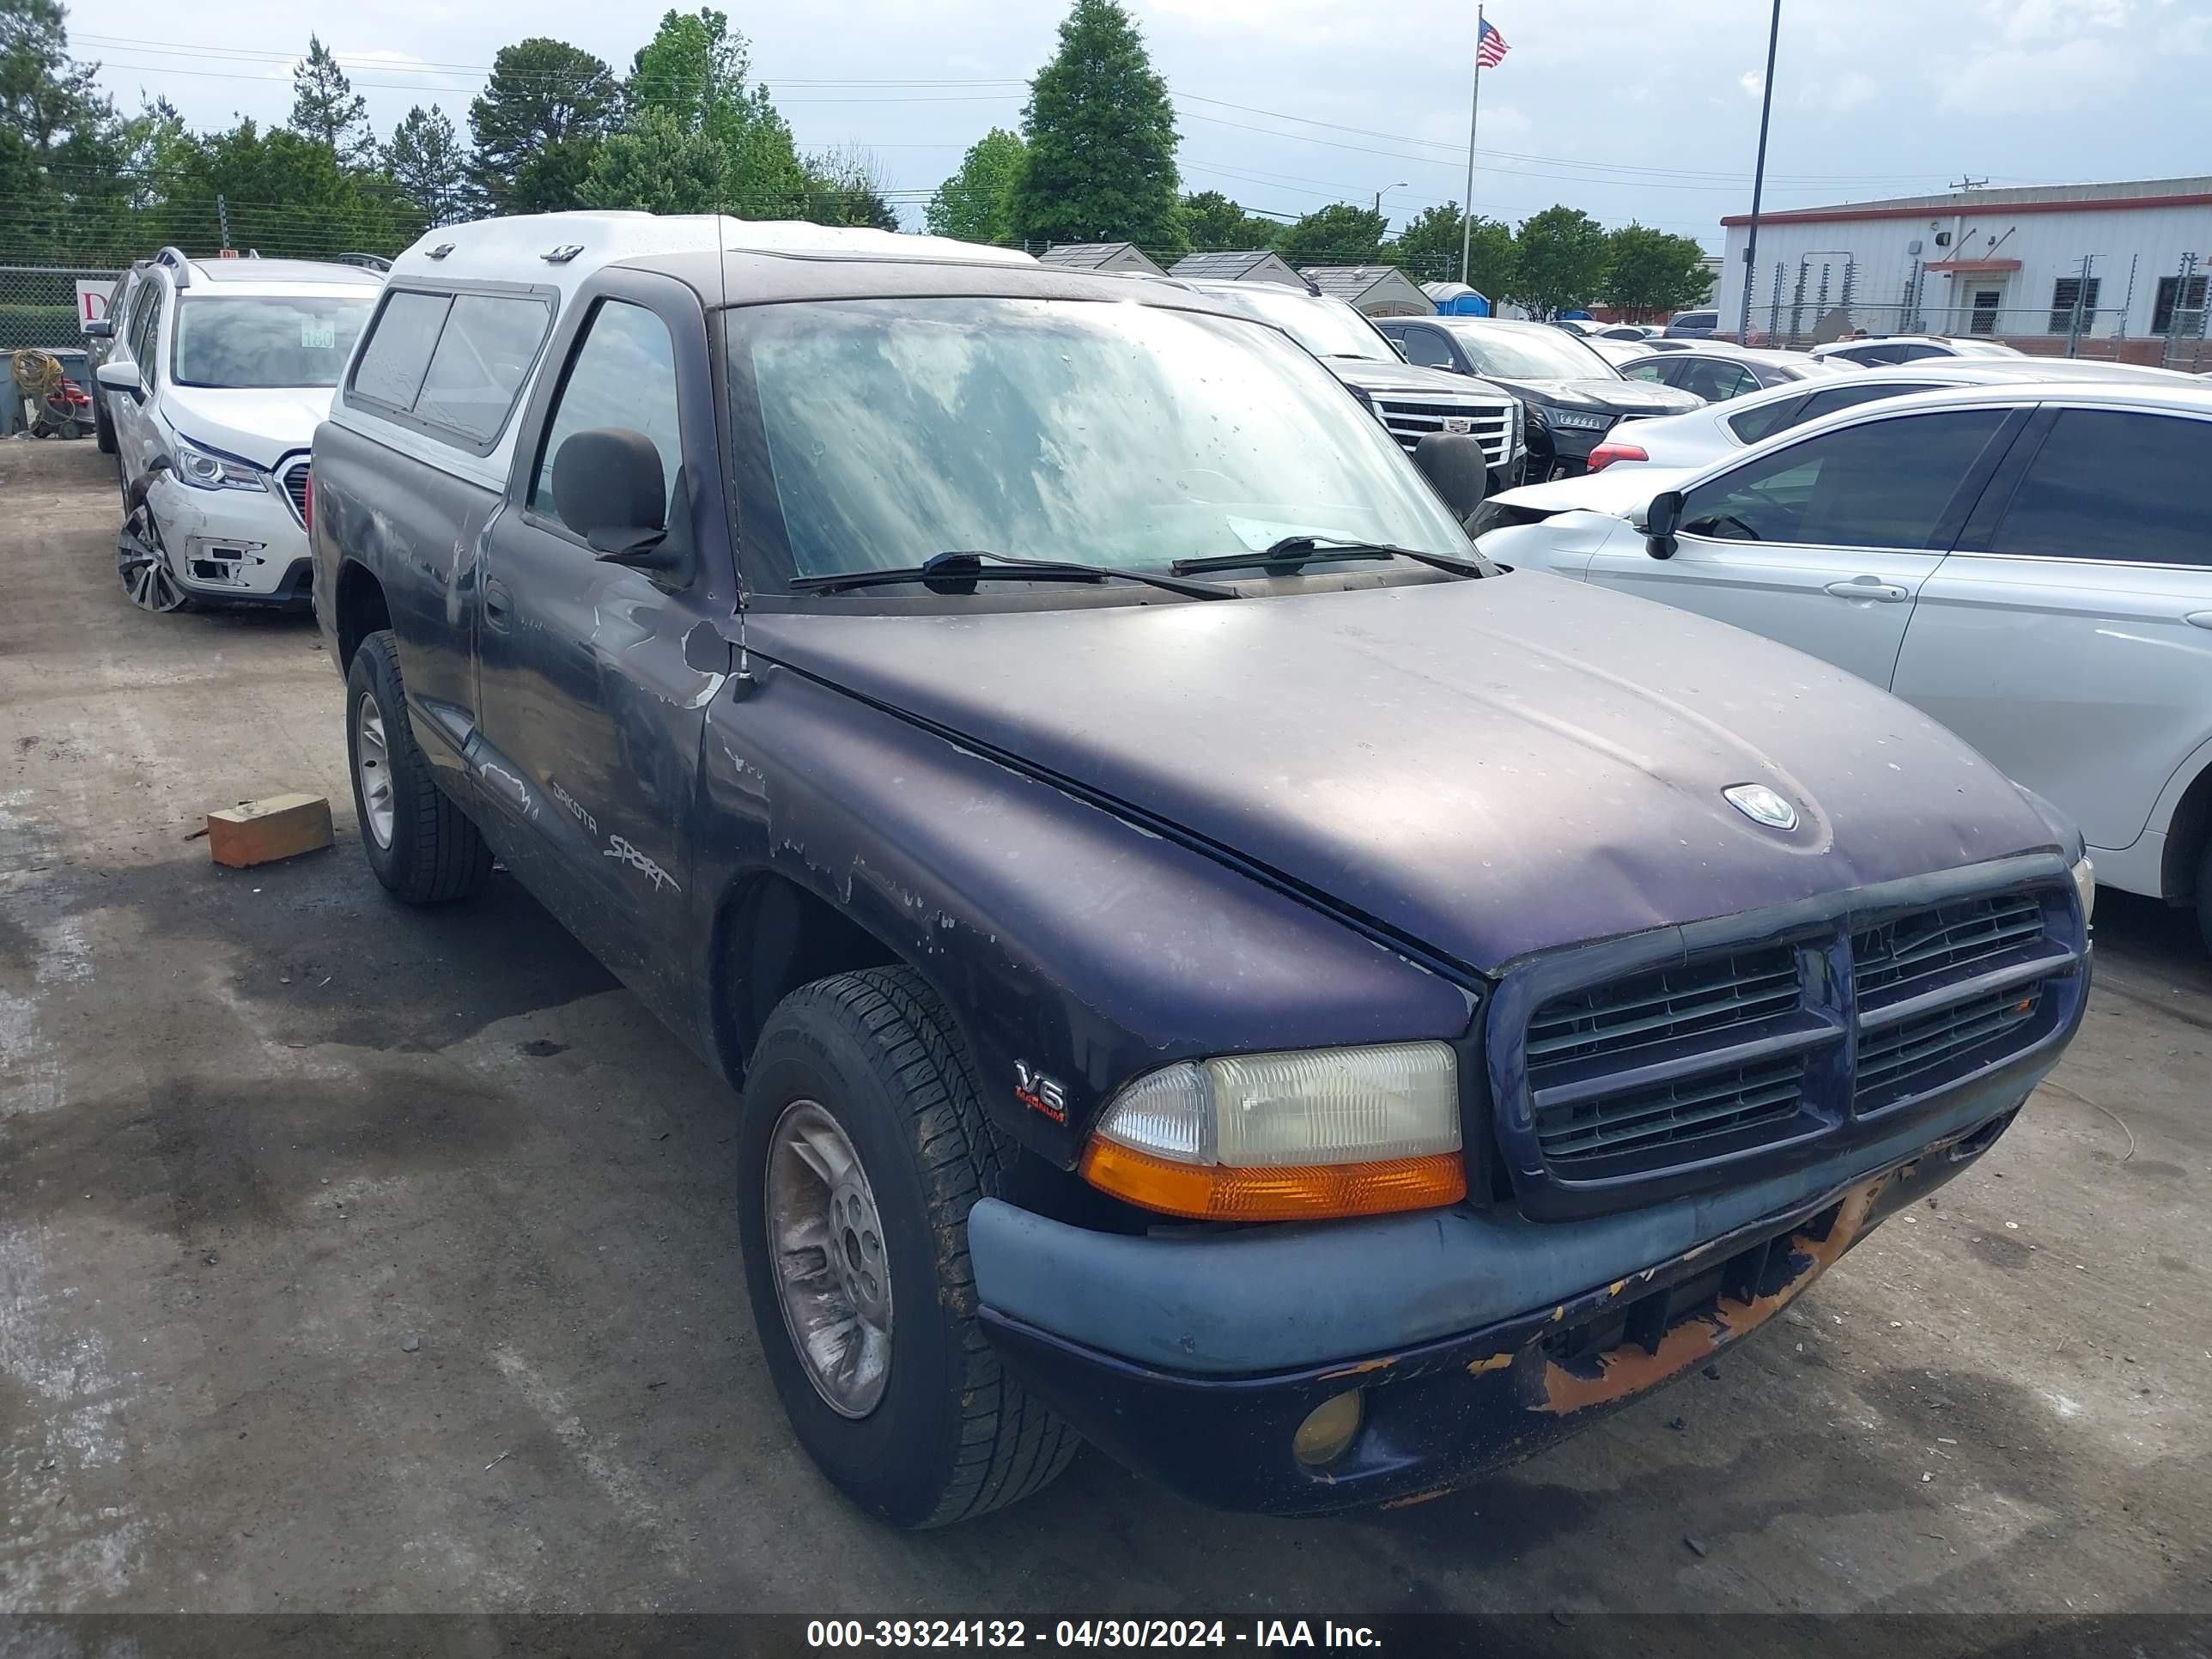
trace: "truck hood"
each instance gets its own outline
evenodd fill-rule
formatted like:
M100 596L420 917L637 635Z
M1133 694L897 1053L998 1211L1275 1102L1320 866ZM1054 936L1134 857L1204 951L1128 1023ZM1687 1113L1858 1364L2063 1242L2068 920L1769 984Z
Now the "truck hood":
M330 388L270 389L171 386L162 402L170 424L184 437L269 470L287 455L309 449L316 427L329 417L333 393Z
M1322 359L1325 366L1341 380L1373 394L1448 398L1510 403L1514 394L1487 380L1440 369L1397 362L1344 358Z
M1206 602L1032 611L757 616L752 650L1197 838L1428 949L1486 973L1533 951L1821 895L2059 843L2021 792L1956 738L1902 702L1807 655L1686 612L1523 570L1497 578ZM1752 823L1721 792L1742 782L1765 783L1796 805L1799 827L1785 833Z
M1638 417L1684 413L1705 406L1705 400L1681 390L1656 383L1602 378L1558 380L1522 380L1491 376L1491 382L1539 404L1604 411Z

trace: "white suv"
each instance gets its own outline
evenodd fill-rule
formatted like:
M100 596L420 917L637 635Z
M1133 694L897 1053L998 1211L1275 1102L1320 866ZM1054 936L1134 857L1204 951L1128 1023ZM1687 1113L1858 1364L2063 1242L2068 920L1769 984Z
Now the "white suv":
M316 425L327 416L333 388L383 282L376 272L354 265L252 258L198 261L167 247L146 268L97 372L98 391L115 435L125 520L118 546L118 574L131 601L147 610L173 612L196 601L306 605L311 599L309 450Z

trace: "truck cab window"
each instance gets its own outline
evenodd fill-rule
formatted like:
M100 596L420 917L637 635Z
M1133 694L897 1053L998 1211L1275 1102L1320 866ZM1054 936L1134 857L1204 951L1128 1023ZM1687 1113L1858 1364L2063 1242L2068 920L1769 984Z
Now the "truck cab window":
M587 325L556 398L537 459L529 499L530 509L544 518L559 520L550 483L553 464L565 439L576 432L603 428L628 428L643 433L660 453L665 478L672 492L683 462L673 342L666 325L651 311L629 302L604 301Z

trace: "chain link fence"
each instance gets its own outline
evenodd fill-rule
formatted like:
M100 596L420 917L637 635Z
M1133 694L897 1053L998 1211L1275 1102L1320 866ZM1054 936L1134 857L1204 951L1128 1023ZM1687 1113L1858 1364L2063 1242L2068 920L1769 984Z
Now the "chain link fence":
M2069 274L2052 280L2047 305L2008 304L2009 283L1998 277L1978 283L1970 270L1946 277L1911 261L1901 280L1877 283L1850 254L1813 254L1764 268L1753 276L1747 343L1800 349L1850 337L1920 334L1988 339L2027 353L2166 367L2191 371L2212 370L2212 343L2208 343L2208 270L2192 254L2169 272L2145 272L2132 260L2117 280L2107 276L2098 255L2069 262Z
M90 296L91 316L103 316L107 298L122 271L115 268L0 264L0 355L27 348L80 349L85 345L82 325L86 318L86 296Z

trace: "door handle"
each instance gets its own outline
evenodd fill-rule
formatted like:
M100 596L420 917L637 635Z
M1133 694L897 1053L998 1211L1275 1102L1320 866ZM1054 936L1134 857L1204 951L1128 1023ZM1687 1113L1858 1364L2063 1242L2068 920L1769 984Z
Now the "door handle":
M486 618L489 624L504 630L512 601L511 594L506 584L495 578L486 581L483 590Z
M1835 597L1860 601L1902 602L1910 597L1908 590L1902 586L1883 582L1869 575L1845 580L1838 580L1826 584L1824 591Z
M2185 618L2185 623L2198 628L2212 630L2212 610L2189 613Z

